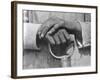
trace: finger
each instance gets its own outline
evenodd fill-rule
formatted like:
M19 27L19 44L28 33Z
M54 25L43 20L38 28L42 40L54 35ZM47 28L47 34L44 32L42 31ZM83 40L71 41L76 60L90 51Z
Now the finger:
M60 26L60 24L55 24L52 29L48 32L50 34L54 33Z
M59 37L62 43L65 43L66 41L66 40L63 34L63 30L59 30Z
M41 32L40 36L43 37L44 37L49 30L51 27L52 29L53 24L49 25L50 24L47 25L42 28L43 30Z
M41 32L40 37L43 38L49 29L49 26L44 26L42 31Z
M55 32L55 31L61 27L62 27L63 23L62 21L54 25L52 29L47 33L51 34Z
M64 36L66 39L67 40L71 39L70 38L70 37L69 33L65 30L62 31L62 32Z
M51 44L55 44L55 42L52 36L51 36L47 34L46 37L46 38L50 43Z
M54 37L55 43L59 45L61 43L59 38L57 34L55 34Z
M55 23L55 21L51 18L50 18L46 21L45 21L41 27L40 31L39 29L40 35L42 37L44 37L46 33L47 33L50 28L52 28L52 27Z

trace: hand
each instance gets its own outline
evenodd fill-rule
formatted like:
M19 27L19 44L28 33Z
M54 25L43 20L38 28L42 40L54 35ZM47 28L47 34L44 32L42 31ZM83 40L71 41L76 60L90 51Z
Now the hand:
M56 32L51 34L51 31L53 30L51 30L48 32L47 33L45 36L45 37L49 42L51 44L55 45L59 45L63 43L65 43L72 40L71 39L71 38L67 31L65 29L61 29L57 31Z
M69 34L68 33L65 29L60 29L58 30L54 33L50 34L50 32L53 30L48 31L46 35L45 34L45 39L47 39L47 41L48 41L50 45L49 44L49 49L50 53L54 55L59 57L67 55L65 56L70 57L72 55L73 51L74 47L73 49L74 45L74 36Z
M70 34L74 34L76 39L77 40L81 42L82 44L82 30L80 24L78 22L66 21L62 19L56 17L52 17L50 18L44 22L38 32L39 38L44 38L48 31L49 33L49 35L56 32L58 29L66 29L66 31Z

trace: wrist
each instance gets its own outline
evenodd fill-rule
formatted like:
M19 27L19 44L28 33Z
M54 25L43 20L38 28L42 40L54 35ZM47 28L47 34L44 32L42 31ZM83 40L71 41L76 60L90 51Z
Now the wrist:
M75 21L76 25L75 26L75 30L81 32L82 32L82 28L80 22L79 21Z
M77 21L65 21L64 24L64 26L66 29L70 34L74 34L78 32L81 32L82 31L80 23Z

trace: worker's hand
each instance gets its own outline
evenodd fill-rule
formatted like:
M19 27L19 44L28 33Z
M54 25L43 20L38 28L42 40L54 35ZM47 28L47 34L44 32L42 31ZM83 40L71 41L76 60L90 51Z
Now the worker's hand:
M59 38L61 42L65 42L65 39L62 38L67 35L66 39L67 37L68 39L68 34L74 34L76 39L82 43L82 30L80 24L78 22L66 21L62 19L56 17L52 17L50 18L44 22L38 32L39 38L44 38L45 37L51 42L49 43L55 44L55 40L58 45L60 43L57 37L58 35L59 37ZM64 29L66 30L62 31L59 32L60 29ZM53 35L51 34L56 34L52 37L49 36L51 35ZM58 32L57 33L57 34L54 33ZM55 39L52 39L53 38Z
M63 43L65 43L71 41L71 38L67 31L64 29L57 30L55 33L51 33L51 32L53 28L49 31L48 31L46 35L45 34L45 38L50 42L48 43L55 45L59 45Z

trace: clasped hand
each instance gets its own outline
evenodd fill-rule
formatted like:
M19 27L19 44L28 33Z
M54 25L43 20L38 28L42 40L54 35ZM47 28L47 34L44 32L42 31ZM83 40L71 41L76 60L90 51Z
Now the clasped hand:
M75 35L75 39L81 42L82 44L82 30L80 24L78 22L70 21L66 21L57 17L52 17L50 18L43 23L41 27L38 31L38 34L40 39L45 38L50 44L54 45L58 45L66 42L70 40L71 40L70 35L71 34Z

